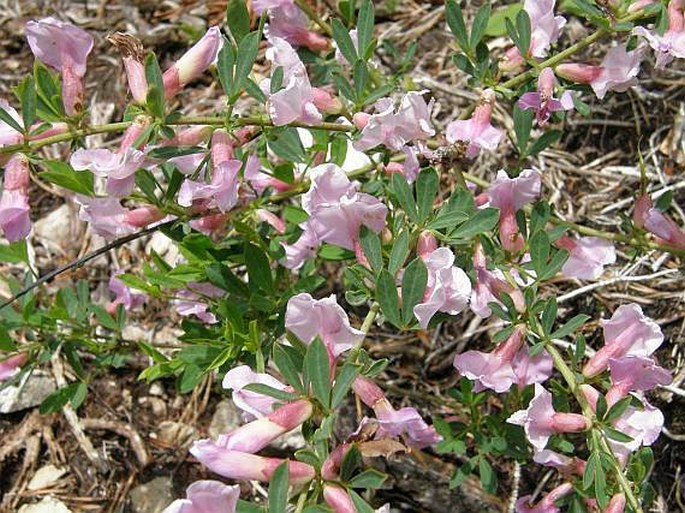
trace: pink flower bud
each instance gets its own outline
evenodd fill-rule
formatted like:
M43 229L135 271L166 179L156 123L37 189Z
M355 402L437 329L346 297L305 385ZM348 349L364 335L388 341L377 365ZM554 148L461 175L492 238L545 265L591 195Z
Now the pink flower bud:
M625 509L626 503L626 499L624 494L620 493L613 496L609 502L606 509L605 508L604 513L623 513Z
M339 472L343 457L344 457L350 447L349 443L345 442L333 449L322 465L321 470L321 475L325 480L330 481L339 480Z
M437 241L435 237L431 232L427 231L422 231L419 235L417 245L417 253L421 258L425 260L428 255L437 249Z
M357 511L351 498L347 492L342 488L338 486L327 484L325 484L323 491L324 501L330 506L334 513L356 513Z
M257 209L255 212L256 216L260 221L265 222L272 226L277 233L282 234L286 232L286 226L284 221L277 216L271 212L264 209Z
M12 377L25 362L28 358L28 352L21 352L21 353L11 356L3 360L0 360L0 382L4 381Z
M365 128L371 118L371 114L366 113L362 112L358 112L353 115L353 122L356 127L361 130Z
M667 9L669 25L667 32L672 32L679 33L685 31L685 21L684 16L685 0L671 0L668 5Z
M31 228L31 223L29 215L28 190L30 175L28 158L22 154L14 154L8 162L5 168L4 185L0 199L0 226L6 239L11 243L25 238L29 235Z
M354 392L364 404L372 408L381 400L385 399L385 395L381 388L371 380L362 376L358 376L353 383L352 388Z
M164 218L166 215L154 206L145 206L129 211L126 215L125 222L132 226L140 228L140 227L144 227L156 222Z
M51 124L49 128L40 132L40 133L29 136L29 140L34 141L40 140L57 135L60 135L69 132L69 124L62 122L56 122ZM30 132L32 132L42 125L44 123L37 123L31 126Z
M553 430L558 433L573 432L581 432L587 430L591 425L589 421L583 415L571 413L554 413L552 417L552 421L551 425Z
M145 131L149 126L152 120L149 116L143 115L137 115L133 122L125 131L119 148L118 153L122 153L130 148L139 147L140 143L136 144Z
M146 102L148 89L148 85L145 73L144 60L144 51L142 43L136 38L128 34L117 32L107 37L107 40L116 47L121 52L129 88L133 98L138 103L143 104Z
M165 145L186 146L195 146L207 140L214 130L211 126L197 125L185 129L176 134L176 136L170 139L164 141L161 143Z
M525 62L519 51L517 47L512 47L506 51L504 57L500 60L498 65L500 70L505 73L509 72L513 72L519 69L523 66Z
M647 194L642 194L637 200L633 212L633 222L636 227L640 228L644 227L645 220L648 212L653 206L650 196Z
M226 224L228 220L228 214L214 214L190 221L190 226L204 234L209 234L221 230Z
M589 84L595 80L601 75L602 71L601 67L597 66L575 63L565 63L557 66L555 69L557 75L570 81L582 84Z
M639 11L650 5L656 3L656 0L638 0L632 3L631 3L629 7L628 8L628 12L630 13L634 13Z
M339 98L336 97L324 89L316 87L312 88L314 104L319 111L329 114L337 114L341 112L343 107L342 103Z
M222 37L218 27L211 27L201 39L192 47L174 64L163 75L163 79L166 99L170 98L180 91L180 89L193 80L201 75L215 60L222 43Z
M389 163L383 166L385 171L386 175L391 176L393 173L404 174L404 165L398 162L389 162Z

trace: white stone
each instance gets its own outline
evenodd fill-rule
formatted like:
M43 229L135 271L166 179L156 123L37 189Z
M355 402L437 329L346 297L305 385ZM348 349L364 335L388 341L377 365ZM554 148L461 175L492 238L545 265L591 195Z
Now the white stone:
M62 502L57 499L48 496L36 504L24 505L18 510L18 513L72 513L70 509Z
M26 487L30 490L39 490L51 486L59 480L63 475L67 473L67 469L55 467L54 465L49 464L38 469Z

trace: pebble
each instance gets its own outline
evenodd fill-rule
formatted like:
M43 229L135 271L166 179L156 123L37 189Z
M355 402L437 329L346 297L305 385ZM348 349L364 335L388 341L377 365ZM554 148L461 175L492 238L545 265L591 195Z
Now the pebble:
M175 498L173 492L173 484L171 478L167 477L157 477L146 483L136 487L130 492L131 510L134 513L161 513Z

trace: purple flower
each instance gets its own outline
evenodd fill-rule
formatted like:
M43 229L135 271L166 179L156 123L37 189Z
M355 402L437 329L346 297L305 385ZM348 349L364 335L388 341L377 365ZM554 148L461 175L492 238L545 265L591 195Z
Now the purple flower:
M526 0L524 3L524 10L529 14L532 29L531 36L530 53L533 57L542 58L547 56L551 45L559 39L562 29L566 23L566 19L562 16L554 16L555 0Z
M669 23L668 28L663 35L650 31L644 27L637 27L633 29L632 34L643 37L649 44L655 52L656 56L656 68L664 68L676 58L685 58L685 21L683 13L683 0L671 0L668 5L668 19Z
M301 293L289 299L285 316L285 327L304 343L309 345L318 335L330 353L335 358L345 351L360 343L365 336L364 332L351 327L347 314L337 302L334 295L316 301L309 293Z
M113 314L116 312L117 305L122 304L127 311L137 308L142 305L147 299L147 295L141 292L137 293L116 276L122 272L118 272L111 276L108 286L109 290L115 294L115 299L108 305L107 310Z
M152 163L148 160L143 152L133 148L129 148L123 151L113 152L107 149L77 149L70 158L70 164L75 171L91 170L95 176L107 178L106 191L113 196L120 197L128 195L132 190L135 184L135 174L138 169L151 167Z
M603 271L605 265L609 265L615 263L616 259L616 254L614 246L611 242L597 237L588 237L574 238L563 236L555 242L556 245L569 251L569 257L561 269L561 273L566 277L593 280L599 278Z
M231 209L238 203L238 174L243 163L238 160L231 160L214 167L212 178L210 183L189 180L185 180L181 186L178 196L178 204L185 207L196 206L204 209L217 208L224 213Z
M11 243L28 237L31 229L31 221L29 216L28 189L30 177L29 162L25 155L18 153L12 156L6 165L2 192L0 196L0 226L6 239Z
M653 359L640 356L628 356L622 358L609 360L609 367L611 376L612 386L609 390L606 395L607 404L610 406L626 395L631 391L644 391L652 389L659 385L666 385L672 382L671 375L669 371L657 365Z
M543 450L552 434L556 433L585 431L589 426L588 420L582 415L570 413L559 413L554 410L552 404L552 395L536 382L535 387L535 395L526 410L520 410L511 415L506 421L510 423L523 426L527 437L529 441L536 451Z
M513 179L509 178L506 172L502 170L498 171L496 180L491 185L487 191L487 195L491 206L500 209L500 239L504 248L512 253L516 253L522 250L525 242L519 232L516 220L516 212L526 204L534 201L539 197L541 186L541 176L539 172L529 169L522 171L518 177Z
M178 291L177 295L179 299L175 300L176 309L180 316L186 316L194 315L204 323L211 324L219 322L215 315L207 311L208 305L200 300L203 296L207 298L216 298L224 295L224 291L208 283L190 283L186 289Z
M570 483L564 483L555 488L542 498L535 506L531 506L530 503L532 496L528 495L522 497L517 500L515 507L516 513L559 513L560 509L555 504L559 499L569 494L573 491L573 485Z
M515 287L506 280L501 270L497 269L491 271L487 269L485 255L480 245L477 245L474 252L474 268L476 275L476 282L471 294L470 307L475 314L483 318L488 317L493 313L487 303L494 302L501 304L500 295L504 293L508 294L512 299L517 310L522 311L526 310L523 295L519 289Z
M234 368L227 372L222 382L223 389L233 389L232 398L236 406L255 418L261 418L273 412L277 400L271 397L244 389L247 385L255 383L264 384L279 390L286 390L288 387L275 378L267 374L253 372L247 365L243 365Z
M131 233L135 228L126 222L129 210L121 206L119 199L114 197L100 197L92 198L81 196L77 196L76 200L80 205L79 215L80 219L90 224L93 231L108 240L111 240Z
M436 312L444 312L454 316L464 310L468 304L472 289L470 280L463 270L454 266L455 254L448 248L444 247L436 249L429 254L422 256L428 270L428 279L423 301L415 306L413 311L421 327L425 329Z
M591 81L590 84L599 99L603 99L607 91L611 91L624 92L637 83L637 74L639 73L640 65L644 48L641 46L632 51L628 52L624 45L619 45L610 49L606 55L600 66L600 72L597 78Z
M186 489L186 499L178 499L164 509L162 513L235 513L240 493L240 485L229 486L217 481L205 480L201 480L193 483Z
M644 315L639 305L635 304L621 305L614 313L610 319L601 321L604 332L605 345L590 358L583 370L583 374L587 377L595 376L607 368L610 358L621 358L625 356L649 356L660 346L664 338L660 328L656 323Z
M199 76L215 61L222 44L222 36L219 27L211 27L197 43L193 46L177 61L168 69L163 73L163 79L165 96L168 100L181 90L181 88Z
M452 144L459 142L469 143L468 144L465 156L469 159L474 159L478 154L481 148L488 150L494 150L498 145L503 135L502 131L495 128L491 125L491 117L493 108L495 101L495 95L494 91L490 89L486 89L482 94L478 104L475 109L473 116L468 120L460 120L454 121L448 124L446 130L446 137L448 142Z
M544 68L540 73L538 80L538 87L537 92L530 92L523 94L519 100L518 105L521 110L533 109L535 112L537 123L541 126L545 125L553 112L570 110L574 107L572 94L566 90L559 99L553 97L556 81L552 68Z
M65 110L68 115L73 115L79 112L83 106L84 84L87 57L93 47L93 38L85 31L71 24L62 22L50 16L41 20L26 22L26 36L32 52L40 61L61 73L62 79L62 93Z
M434 99L427 104L423 98L424 91L410 92L404 95L396 111L392 99L384 98L376 102L375 108L377 113L370 116L366 121L361 134L361 138L354 143L353 147L358 150L363 151L370 149L378 145L382 144L395 151L400 151L408 143L414 141L425 140L434 135L435 131L430 120Z
M329 40L322 36L308 29L308 19L301 9L292 2L274 2L270 1L264 3L280 3L280 6L274 6L268 9L269 17L269 22L265 27L265 33L268 38L278 37L283 39L295 46L303 46L314 52L318 51L327 50L330 46Z

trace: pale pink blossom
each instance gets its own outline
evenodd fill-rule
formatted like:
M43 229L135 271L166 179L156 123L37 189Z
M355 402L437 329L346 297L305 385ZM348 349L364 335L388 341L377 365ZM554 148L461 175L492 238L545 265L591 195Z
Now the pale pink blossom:
M286 230L286 226L284 221L275 214L267 210L263 209L257 209L255 212L256 217L259 221L264 222L270 225L276 232L280 234L284 234Z
M186 489L186 499L177 499L163 510L162 513L235 513L240 494L240 485L229 486L217 481L205 480L201 480L193 483Z
M140 104L145 104L147 99L148 87L144 63L144 49L140 40L128 34L120 32L115 33L107 36L107 40L119 49L121 53L128 84L132 96L135 101Z
M69 115L74 115L82 109L84 100L84 80L87 57L93 47L93 37L79 27L63 22L51 17L40 20L26 22L26 36L32 52L40 61L61 73L62 79L62 94L65 111Z
M434 235L429 231L422 231L419 235L417 243L417 254L425 261L437 248L437 241Z
M477 244L474 254L474 269L476 276L476 282L473 288L470 301L470 308L477 315L483 318L488 317L493 313L487 303L494 302L501 304L500 296L504 293L508 294L512 299L517 310L521 311L525 311L525 304L522 291L506 280L503 272L499 269L487 270L485 255L481 246Z
M185 175L190 175L201 169L200 168L206 158L206 153L202 152L194 153L170 158L166 162L175 166L179 172Z
M534 506L530 505L531 495L524 496L518 499L515 506L516 513L559 513L560 511L559 507L554 504L561 498L570 494L573 490L573 485L570 483L564 483L555 488L546 495Z
M81 196L77 196L76 200L80 205L79 217L82 220L89 223L93 231L106 239L111 240L132 233L135 228L126 222L129 211L121 205L119 199L115 197L97 197L93 198Z
M493 127L491 123L491 117L493 108L495 101L495 95L494 91L490 89L486 89L482 94L478 104L476 107L472 117L468 120L458 120L450 122L447 126L446 131L446 137L448 142L452 144L459 142L469 143L468 144L465 156L469 159L474 159L478 154L481 149L492 150L496 149L503 135L502 131Z
M650 404L644 399L642 409L631 406L617 419L612 423L614 428L632 438L630 442L621 442L611 439L608 440L610 446L619 459L622 463L626 462L630 454L635 451L641 446L650 446L657 440L661 433L664 423L664 417L661 411Z
M565 91L559 99L554 97L554 90L556 86L556 81L553 70L549 67L542 70L538 78L538 85L537 92L529 92L522 95L518 102L518 106L522 110L532 109L535 113L537 122L540 126L544 126L554 112L572 110L574 106L573 101L573 97L569 91Z
M185 207L196 207L202 209L218 208L223 213L227 212L237 204L238 198L238 174L243 164L239 159L220 163L214 167L210 183L195 181L186 179L181 186L178 195L178 204Z
M28 353L22 352L17 354L4 358L4 354L0 359L0 382L7 380L16 374L21 366L28 360Z
M685 248L685 231L676 224L673 220L658 209L654 207L648 194L644 194L637 199L633 215L633 220L635 225L648 231L656 236L667 244L680 248Z
M592 356L583 369L583 374L587 377L595 376L607 368L610 359L628 356L649 356L662 344L664 336L658 324L645 316L638 304L621 305L614 313L610 319L601 321L603 327L605 344L599 351Z
M424 91L410 92L404 95L397 110L391 98L384 98L377 101L375 106L376 112L367 119L360 138L353 145L355 149L362 151L370 149L380 144L384 145L393 150L399 151L409 142L425 140L434 135L435 131L431 123L431 111L434 104L434 99L427 104L423 98Z
M275 378L265 373L256 373L251 370L249 366L243 365L232 368L226 374L222 382L223 389L233 389L232 398L235 405L254 418L260 418L273 412L274 406L279 402L272 397L244 389L247 385L255 383L264 384L269 386L278 390L286 390L288 387Z
M657 365L653 359L640 356L627 356L619 359L613 358L609 360L609 366L612 384L606 395L607 404L610 406L626 395L631 391L646 391L654 388L660 385L667 385L673 380L669 371Z
M133 290L120 279L118 278L118 274L121 274L121 270L110 277L108 287L111 292L115 294L115 298L107 307L108 312L114 314L119 304L123 305L125 310L127 311L138 308L140 306L147 300L147 295L139 291Z
M14 242L27 238L31 230L30 212L28 190L30 179L29 161L25 155L18 153L12 156L5 167L2 192L0 196L0 227L6 239L10 242Z
M325 484L323 490L323 496L325 501L334 513L356 513L357 511L350 496L344 488L330 484Z
M413 307L413 311L421 327L425 329L434 315L438 312L443 312L451 315L455 315L464 310L467 306L472 289L470 280L463 270L454 266L455 255L449 248L443 247L436 249L429 254L422 256L428 271L428 279L422 302Z
M533 169L524 169L518 177L511 179L504 170L498 171L496 179L487 190L490 206L500 209L500 225L499 229L501 243L506 250L515 253L521 251L524 246L524 240L519 232L516 220L516 212L526 204L533 202L539 197L541 186L541 174Z
M259 159L256 155L250 154L247 158L243 174L245 181L259 194L270 187L279 192L283 192L292 188L292 184L287 183L263 171L261 163Z
M178 299L174 300L175 307L179 315L184 316L189 316L193 315L206 324L213 324L219 321L214 314L208 311L208 305L204 302L206 298L216 298L224 295L224 291L208 283L191 283L184 289L177 292Z
M269 10L286 6L290 6L294 5L294 0L253 0L252 5L254 11L256 15L261 16L264 12Z
M613 496L609 502L609 503L603 513L624 513L626 504L626 499L624 493L618 493Z
M193 46L163 74L164 92L167 99L171 98L177 93L187 84L198 77L215 61L222 44L222 36L219 27L211 27L197 43Z
M511 415L506 421L524 427L527 438L536 451L544 450L549 439L554 433L575 432L585 431L591 423L583 416L578 414L555 412L552 403L552 395L536 382L535 387L535 395L526 410L520 410Z
M125 222L133 227L137 227L138 228L147 226L157 222L165 218L165 214L156 207L151 205L140 207L129 211L126 216Z
M408 445L419 449L436 444L442 440L433 427L427 424L415 408L407 407L395 410L381 389L372 380L358 375L352 386L354 392L364 404L373 409L379 424L376 436L378 438L403 436Z
M0 120L0 147L21 143L23 140L23 134L8 124L4 120ZM4 99L0 99L0 107L21 127L23 127L23 120L17 111Z
M521 391L525 386L532 384L542 383L548 380L551 376L553 372L553 361L548 352L544 349L535 355L530 356L528 347L524 345L516 354L511 364L515 375L515 382Z
M284 39L294 46L303 46L315 52L326 50L330 47L330 41L326 38L308 29L308 19L301 9L292 2L280 2L280 6L274 6L268 9L269 18L269 22L265 27L265 33L268 38L277 37Z
M644 38L655 52L656 56L656 68L664 68L676 58L680 59L685 58L685 21L683 11L684 4L683 0L671 0L668 5L668 28L664 34L660 36L656 31L651 31L644 27L640 26L633 29L632 34L640 36Z
M555 468L565 476L569 477L575 474L581 476L583 475L587 463L586 461L576 457L569 457L548 449L534 452L533 461L541 465Z
M362 331L356 329L351 326L347 314L337 302L334 295L316 301L309 293L301 293L289 299L285 315L285 327L304 343L309 344L318 336L327 348L330 354L336 358L341 354L362 341L365 335Z
M189 222L189 225L194 229L206 235L209 235L222 229L228 221L228 214L214 214L212 215L204 216L198 219L194 219Z
M557 42L561 33L561 29L566 25L566 19L562 16L554 16L555 0L526 0L524 3L524 9L528 14L530 19L532 32L529 52L534 57L539 58L543 58L548 55L551 45Z
M599 278L604 270L604 266L615 263L616 259L616 254L614 246L611 242L597 237L590 237L572 238L567 236L563 236L554 243L558 246L569 251L569 257L562 267L561 272L565 277L582 279L595 280Z
M300 268L306 261L315 257L322 242L318 237L314 229L310 228L308 221L302 224L303 232L295 243L291 244L282 243L286 256L283 264L286 268L296 270Z
M107 178L106 191L113 196L120 197L128 195L132 190L135 184L135 174L138 169L152 167L151 163L143 152L134 148L129 148L124 151L113 152L107 149L77 149L70 158L70 164L75 171L89 170L96 176Z

